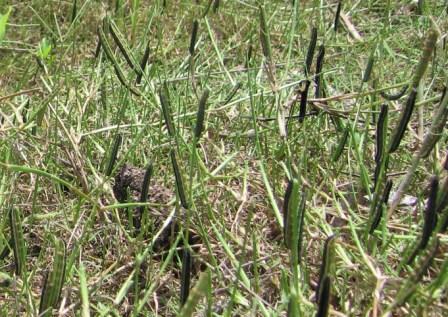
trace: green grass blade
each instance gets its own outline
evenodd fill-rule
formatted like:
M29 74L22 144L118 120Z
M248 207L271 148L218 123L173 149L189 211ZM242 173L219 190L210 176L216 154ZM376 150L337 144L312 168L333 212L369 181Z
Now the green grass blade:
M141 96L141 92L138 89L134 87L129 83L127 81L124 74L113 53L109 43L105 34L102 28L100 27L99 26L98 31L99 37L101 42L101 46L106 54L106 55L112 64L114 68L116 74L119 80L123 86L127 88L130 92L137 96Z
M109 177L110 175L111 177L114 167L115 163L117 159L119 149L122 143L122 135L118 133L115 136L113 144L111 150L109 158L106 169L105 175Z
M323 252L323 256L322 263L320 268L319 281L318 286L316 292L316 299L320 305L319 301L322 297L322 294L325 290L325 279L331 275L334 269L334 262L336 235L332 235L326 239Z
M308 93L311 82L310 80L306 80L305 83L304 89L300 92L301 97L300 98L299 118L299 122L303 122L304 119L306 115L306 111L308 99Z
M25 273L26 269L26 252L27 254L25 242L23 234L22 222L20 213L17 208L12 208L9 213L9 217L11 233L13 246L15 269L16 274L24 278Z
M163 114L165 122L169 134L173 139L175 136L175 131L174 126L172 121L171 110L170 100L169 98L168 91L166 83L165 83L161 89L160 87L159 93L159 97Z
M205 89L201 98L199 104L197 115L196 124L194 132L194 134L196 141L199 140L200 137L203 130L205 115L206 110L207 100L209 96L209 90Z
M81 309L81 316L84 317L90 317L90 309L89 294L86 274L85 267L81 262L78 273L80 283L80 287Z
M335 16L334 21L334 31L336 34L339 26L340 16L340 15L342 8L342 0L339 0Z
M57 308L65 278L66 254L66 249L65 242L57 238L54 238L54 259L52 269L48 274L42 291L39 313L42 317L52 316L52 309Z
M175 177L177 191L180 201L181 205L187 210L189 206L186 197L187 197L185 193L184 186L183 178L178 163L175 150L171 148L170 153L171 161Z
M383 213L386 207L393 183L391 179L387 180L382 196L381 197L381 198L377 204L372 220L372 222L369 231L370 234L373 234L376 229L380 223Z
M132 69L136 72L137 76L141 76L141 70L133 55L127 45L123 36L119 30L116 24L110 19L108 20L109 24L109 31L113 38L120 51L124 57L129 67Z
M317 99L322 97L322 82L323 72L322 74L323 69L323 65L325 54L325 46L321 45L319 49L319 52L317 56L316 64L316 68L315 85L316 86L315 91L315 98Z
M391 153L395 152L398 148L404 135L406 129L409 122L416 102L417 94L417 89L413 88L407 100L406 105L404 109L401 114L398 125L395 129L391 139L388 152Z

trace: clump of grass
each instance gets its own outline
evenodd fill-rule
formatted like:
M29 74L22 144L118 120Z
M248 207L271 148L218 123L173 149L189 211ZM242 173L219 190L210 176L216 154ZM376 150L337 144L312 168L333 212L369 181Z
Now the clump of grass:
M445 30L446 8L428 1L420 17L406 5L379 5L382 1L295 1L286 4L274 1L199 1L174 3L166 1L115 1L97 32L102 3L95 1L67 1L57 7L37 0L28 6L13 5L14 13L5 22L5 8L0 16L0 76L4 90L0 95L0 209L14 204L17 209L27 250L24 274L15 274L13 227L7 225L9 214L0 215L0 294L0 315L39 314L40 272L53 266L37 248L55 233L68 243L71 254L68 259L62 299L44 311L84 316L171 315L277 316L287 310L287 316L364 315L444 315L444 288L447 279L448 263L443 258L446 242L443 233L448 220L447 195L448 179L440 161L445 136L443 111L439 112L437 93L446 80L444 48L431 56L435 66L420 79L412 113L419 109L419 139L404 138L390 157L388 121L400 117L399 106L407 102L387 101L373 130L381 99L402 99L390 92L402 89L407 99L411 96L414 79L405 77L421 71L414 64L422 54L415 36L426 33L434 16L434 29ZM421 175L440 176L436 205L438 222L423 250L419 250L411 268L407 265L409 240L411 253L420 243L424 230L409 230L415 226L409 206L403 205L403 212L384 215L393 181L400 188L402 170L417 181L408 185L413 196L422 197ZM122 195L141 195L137 202L116 201L104 181L112 183L118 150L121 162L139 167L150 159L157 163L157 174L139 173ZM196 266L209 270L197 285L182 255L181 297L173 260L180 250L188 251ZM320 277L315 273L320 252L316 238L338 233L338 242L324 252ZM141 215L141 232L137 235L122 224L121 209L128 209L128 225ZM277 203L286 174L291 181L289 197L285 195L282 217ZM95 49L95 30L104 41L98 41L96 61L86 60L86 49ZM145 177L151 197L139 185ZM65 12L66 19L54 19L54 12ZM326 53L315 59L322 42ZM298 119L299 128L292 130L291 119ZM429 127L423 143L420 138L424 126ZM212 8L220 5L219 14L212 14ZM358 33L355 42L348 37ZM201 24L208 31L201 35ZM313 99L308 90L313 84ZM142 94L136 99L133 89ZM104 138L113 135L110 144ZM61 184L70 191L60 191Z

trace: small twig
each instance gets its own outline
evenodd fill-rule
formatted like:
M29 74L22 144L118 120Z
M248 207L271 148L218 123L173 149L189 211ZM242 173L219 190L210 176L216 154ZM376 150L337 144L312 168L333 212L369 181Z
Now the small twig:
M11 98L25 94L31 93L36 91L40 91L42 89L37 87L38 88L27 89L29 90L24 90L8 95L0 97L0 101L6 100Z

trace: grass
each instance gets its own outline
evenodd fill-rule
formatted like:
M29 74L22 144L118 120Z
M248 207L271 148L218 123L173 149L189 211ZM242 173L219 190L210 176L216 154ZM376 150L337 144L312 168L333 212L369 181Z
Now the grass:
M447 57L448 2L444 1L137 1L2 1L0 10L0 316L103 316L443 316L447 314L448 250L446 192L446 122L448 97L441 94L448 84ZM124 164L141 168L143 189L115 182ZM126 201L117 201L113 190L120 184L128 195Z

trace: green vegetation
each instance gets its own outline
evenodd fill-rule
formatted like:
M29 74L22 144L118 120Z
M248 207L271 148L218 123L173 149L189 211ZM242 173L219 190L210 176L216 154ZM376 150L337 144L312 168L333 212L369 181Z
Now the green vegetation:
M0 316L448 316L448 161L446 123L448 115L448 1L333 0L329 1L110 0L28 1L0 0Z

